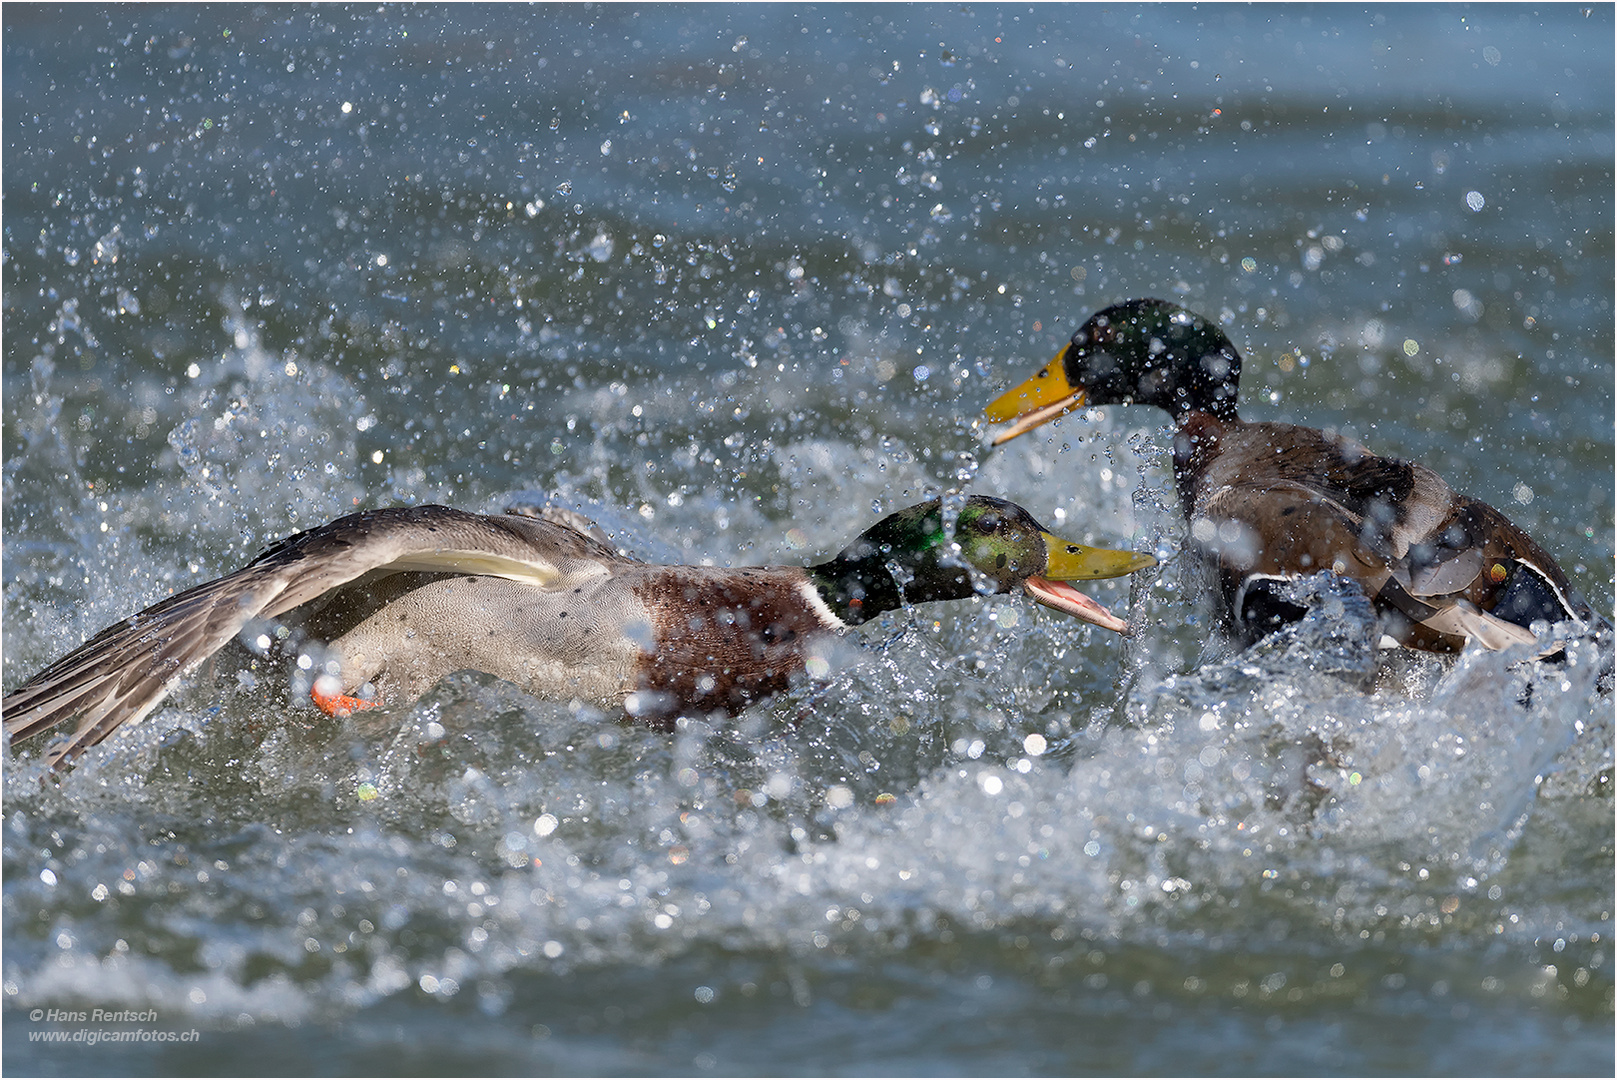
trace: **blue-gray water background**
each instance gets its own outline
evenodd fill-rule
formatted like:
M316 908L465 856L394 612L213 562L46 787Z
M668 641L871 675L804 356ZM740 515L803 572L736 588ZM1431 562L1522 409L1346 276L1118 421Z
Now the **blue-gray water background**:
M1527 527L1608 617L1613 577L1613 22L1612 7L339 7L6 7L4 17L4 683L8 689L115 618L245 562L270 540L360 507L439 501L483 511L542 496L583 508L646 557L792 563L825 557L881 513L935 493L981 490L1020 500L1059 533L1157 550L1163 572L1087 590L1142 623L1129 644L1004 597L895 616L857 635L827 676L723 728L654 736L461 675L382 728L330 727L228 677L199 685L93 753L59 788L39 788L36 752L7 757L4 830L4 1070L14 1073L1598 1073L1613 1071L1611 722L1581 663L1530 699L1492 657L1394 670L1366 693L1299 664L1258 679L1204 647L1205 621L1183 595L1164 417L1141 409L1099 409L989 452L977 420L987 399L1047 360L1091 311L1129 296L1164 295L1221 320L1244 355L1244 415L1338 427L1383 453L1420 459ZM153 1029L201 1032L196 1043L40 1044L38 1033L89 1027L29 1018L44 1009L155 1009Z

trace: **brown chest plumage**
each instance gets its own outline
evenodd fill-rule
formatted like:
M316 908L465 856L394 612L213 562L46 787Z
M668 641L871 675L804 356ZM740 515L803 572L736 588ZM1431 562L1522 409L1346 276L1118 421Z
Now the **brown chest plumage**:
M651 641L643 647L635 678L641 693L636 716L651 726L667 730L678 714L738 713L753 702L784 689L804 666L805 647L814 636L839 629L811 600L804 572L788 568L725 569L693 567L673 567L649 571L635 589L652 614Z
M1329 569L1357 580L1387 618L1383 631L1403 645L1452 652L1487 627L1467 618L1458 623L1442 616L1459 602L1526 628L1534 618L1554 619L1573 610L1567 578L1549 555L1491 505L1455 493L1440 477L1422 465L1377 456L1353 441L1318 430L1290 425L1220 420L1200 412L1186 417L1175 440L1175 478L1190 522L1192 551L1217 565L1226 599L1236 603L1249 577L1281 577Z

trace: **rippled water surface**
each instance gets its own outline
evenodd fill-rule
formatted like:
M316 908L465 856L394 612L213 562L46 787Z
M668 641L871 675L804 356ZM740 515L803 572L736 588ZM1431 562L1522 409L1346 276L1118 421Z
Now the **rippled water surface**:
M1608 618L1613 576L1613 21L1610 7L1098 7L6 8L4 14L4 684L10 688L117 617L248 561L268 541L359 507L438 501L483 511L544 497L584 510L644 558L741 564L823 559L885 511L943 492L999 493L1071 537L1157 551L1161 570L1087 589L1140 624L1128 642L1006 597L896 613L842 642L829 673L728 724L651 734L463 674L386 719L340 725L217 671L44 786L34 745L5 759L3 1064L9 1073L1597 1073L1613 1067L1610 639L1572 639L1559 667L1503 655L1377 658L1353 596L1243 655L1212 641L1186 572L1163 415L1131 408L1094 409L990 452L978 419L989 398L1045 361L1093 310L1130 296L1164 295L1221 320L1244 355L1244 415L1337 427L1386 454L1418 458L1527 527ZM44 1032L197 1031L184 1043L42 1044ZM152 1009L148 1023L58 1023L45 1010Z

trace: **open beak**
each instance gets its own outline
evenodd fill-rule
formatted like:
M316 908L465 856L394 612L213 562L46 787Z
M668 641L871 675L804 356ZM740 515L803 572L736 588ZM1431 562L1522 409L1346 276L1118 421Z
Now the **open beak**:
M1038 603L1107 629L1126 634L1128 630L1126 623L1112 614L1102 605L1066 583L1071 580L1089 580L1118 577L1157 565L1154 558L1143 553L1089 547L1067 541L1046 532L1042 534L1047 550L1046 574L1030 576L1023 583L1024 590Z
M1073 388L1066 376L1063 362L1064 348L1047 366L1026 381L994 400L984 411L988 420L997 423L1014 420L1012 425L994 436L991 444L996 446L1085 404L1086 396L1083 387Z

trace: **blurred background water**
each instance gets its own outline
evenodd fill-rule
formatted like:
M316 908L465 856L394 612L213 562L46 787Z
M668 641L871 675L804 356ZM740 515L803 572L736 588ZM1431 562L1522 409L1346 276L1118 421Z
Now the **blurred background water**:
M336 727L226 678L208 679L94 752L58 787L40 786L34 748L5 761L3 1065L9 1073L1598 1073L1613 1071L1611 705L1594 684L1611 645L1583 642L1547 677L1484 655L1369 667L1327 628L1253 658L1219 653L1181 579L1165 417L1142 409L1092 410L990 453L978 418L989 397L1047 360L1091 311L1129 296L1164 295L1221 320L1245 356L1243 414L1340 428L1383 453L1419 459L1524 525L1608 617L1613 582L1613 15L1610 6L1161 7L1061 6L52 7L4 6L4 682L8 689L115 618L248 561L268 541L359 507L438 501L483 511L545 497L585 510L643 557L726 564L823 559L883 512L940 492L985 491L1015 499L1066 536L1157 550L1162 571L1088 589L1142 625L1130 643L1004 597L894 615L850 640L830 675L724 726L658 736L458 675L405 716ZM194 1044L42 1045L40 1009L156 1009L159 1029L201 1032Z

